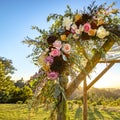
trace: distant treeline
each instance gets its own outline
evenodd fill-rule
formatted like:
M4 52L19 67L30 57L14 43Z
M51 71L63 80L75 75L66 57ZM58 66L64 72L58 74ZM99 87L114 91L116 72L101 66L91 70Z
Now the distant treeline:
M93 97L93 96L96 97L104 97L109 99L110 98L115 99L113 100L120 98L120 89L116 88L95 88L93 87L89 89L88 92L88 98ZM80 87L77 89L76 90L71 96L70 99L80 99L83 95L83 91L82 87Z

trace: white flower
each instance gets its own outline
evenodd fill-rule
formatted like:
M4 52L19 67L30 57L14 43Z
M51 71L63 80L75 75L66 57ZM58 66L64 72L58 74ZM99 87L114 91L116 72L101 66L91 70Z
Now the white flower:
M70 27L75 30L76 28L77 30L77 25L75 24L74 24Z
M62 24L64 28L65 26L67 30L69 30L73 20L69 17L64 17L63 20L63 24Z
M77 34L81 34L81 33L80 29L76 29L75 32Z
M70 54L71 50L71 45L66 43L66 44L63 45L62 49L64 53L69 54Z
M108 33L110 32L106 31L106 29L102 26L100 26L97 31L97 36L102 39L110 34Z
M73 37L76 41L77 40L79 39L79 35L75 34L74 33Z
M79 29L82 33L84 29L83 25L82 24L81 26L80 24Z
M57 40L53 43L53 47L58 48L56 49L60 50L62 46L61 41Z

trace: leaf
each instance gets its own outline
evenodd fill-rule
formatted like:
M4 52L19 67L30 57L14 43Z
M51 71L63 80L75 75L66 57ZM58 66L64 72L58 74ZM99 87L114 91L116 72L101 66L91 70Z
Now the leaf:
M62 57L64 61L68 61L68 60L66 56L67 55L62 54Z

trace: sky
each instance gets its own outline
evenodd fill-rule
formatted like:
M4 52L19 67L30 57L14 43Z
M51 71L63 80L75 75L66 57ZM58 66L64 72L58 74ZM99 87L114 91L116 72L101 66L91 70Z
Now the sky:
M48 23L46 19L49 14L54 13L63 14L66 9L66 6L69 5L74 12L77 9L81 10L84 7L89 5L93 0L0 0L0 56L7 58L7 59L11 59L13 63L13 66L18 70L12 75L12 79L15 80L21 79L23 76L23 79L27 80L29 79L31 75L38 71L38 67L35 66L30 58L25 58L32 52L32 48L30 48L26 45L21 42L28 36L31 38L38 36L37 32L31 29L31 26L37 26L42 29L48 29L51 24L52 23ZM120 87L120 81L119 77L120 69L120 65L116 64L102 79L96 86L101 87L99 86L107 87L105 86L113 87L115 86ZM120 0L105 0L107 1L101 0L97 0L96 3L98 5L105 2L109 5L113 2L116 2L116 8L120 8ZM106 86L104 82L104 85L103 83L106 78ZM109 82L109 80L111 81L113 82Z

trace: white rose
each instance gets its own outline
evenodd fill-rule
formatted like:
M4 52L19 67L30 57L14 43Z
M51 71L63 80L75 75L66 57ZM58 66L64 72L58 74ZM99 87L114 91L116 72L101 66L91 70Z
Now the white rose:
M63 24L62 24L64 28L65 26L67 30L69 30L73 20L71 19L69 18L71 17L64 17L63 20Z
M108 33L110 32L106 31L106 29L102 26L100 26L97 31L97 36L102 39L110 34Z

